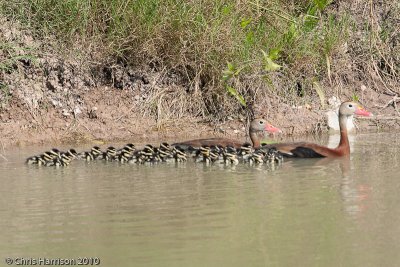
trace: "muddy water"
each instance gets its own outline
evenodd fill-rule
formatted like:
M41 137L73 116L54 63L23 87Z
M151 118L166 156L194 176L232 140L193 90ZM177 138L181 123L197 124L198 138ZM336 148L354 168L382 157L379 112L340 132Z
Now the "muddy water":
M66 168L37 168L23 164L23 158L47 148L4 151L8 161L0 158L0 248L1 266L5 265L3 258L51 258L74 259L81 257L98 257L102 266L400 266L400 136L395 134L360 134L355 138L351 160L286 160L283 165L274 169L263 166L258 168L240 165L235 168L216 166L209 167L198 164L144 166L75 162Z

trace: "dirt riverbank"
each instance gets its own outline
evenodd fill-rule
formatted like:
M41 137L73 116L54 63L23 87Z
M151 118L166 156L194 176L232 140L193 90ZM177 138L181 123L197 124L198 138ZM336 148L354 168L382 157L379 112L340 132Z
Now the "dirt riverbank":
M251 116L267 118L271 123L284 130L282 135L299 135L327 131L325 112L330 107L326 100L321 104L319 97L311 98L294 103L287 101L281 96L255 93L250 112L236 113L222 117L204 114L204 110L210 110L217 114L219 102L208 103L203 96L207 90L188 90L188 84L197 81L187 81L183 74L149 65L131 67L117 61L98 62L90 55L84 53L78 54L62 53L51 45L51 40L36 40L28 31L20 29L15 23L2 18L0 32L1 53L0 92L0 126L1 142L2 146L54 143L109 143L121 141L140 142L157 142L163 139L169 140L210 136L223 136L245 140L247 122ZM345 85L357 87L360 102L377 116L371 119L359 121L360 130L374 130L397 131L400 127L399 117L395 104L398 99L390 95L379 92L358 83ZM335 92L326 95L327 100L336 95L341 101L352 98L341 85L336 85L327 92Z

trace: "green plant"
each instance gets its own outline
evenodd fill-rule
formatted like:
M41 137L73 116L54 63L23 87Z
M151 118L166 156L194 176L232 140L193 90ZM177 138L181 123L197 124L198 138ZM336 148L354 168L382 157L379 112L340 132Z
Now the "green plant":
M6 71L8 72L15 68L15 66L18 62L23 60L25 61L29 61L35 64L36 58L34 54L34 49L29 47L21 47L12 43L8 43L2 42L4 43L0 43L0 71Z
M352 96L352 100L355 102L359 102L360 99L358 95L354 93Z
M268 93L274 93L284 98L288 103L319 92L315 90L306 90L312 86L312 78L322 82L325 77L331 78L332 56L345 41L348 33L346 14L332 16L329 12L330 0L306 0L300 1L268 0L246 1L212 0L196 1L170 0L138 0L134 1L116 0L70 0L66 1L46 0L0 0L1 14L13 18L32 28L37 36L55 35L62 46L74 48L76 43L83 44L97 56L96 60L113 60L136 66L149 65L155 66L159 69L176 70L183 74L188 81L187 87L196 87L196 79L201 80L207 90L201 90L205 108L213 112L199 112L204 114L238 111L250 105L256 90L249 89L256 83ZM222 96L229 96L230 102L224 100ZM189 88L188 92L199 91ZM8 68L14 63L7 63Z
M222 78L225 85L226 90L231 96L235 97L240 104L245 107L247 106L246 102L244 98L236 89L229 85L228 84L230 79L231 79L238 76L243 68L241 68L237 69L233 64L228 62L227 64L227 68L223 71L223 76Z

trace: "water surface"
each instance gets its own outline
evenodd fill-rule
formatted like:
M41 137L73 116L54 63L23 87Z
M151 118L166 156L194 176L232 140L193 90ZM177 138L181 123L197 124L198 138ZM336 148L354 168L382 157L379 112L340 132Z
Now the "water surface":
M50 149L48 147L37 147L26 149L11 149L3 152L7 159L0 158L0 230L0 262L5 265L3 257L62 258L99 257L103 266L400 266L400 258L400 138L397 134L380 133L356 135L350 160L287 160L275 169L269 166L252 167L245 165L233 167L218 165L208 166L192 163L143 166L98 162L74 162L66 168L51 168L24 165L25 157Z

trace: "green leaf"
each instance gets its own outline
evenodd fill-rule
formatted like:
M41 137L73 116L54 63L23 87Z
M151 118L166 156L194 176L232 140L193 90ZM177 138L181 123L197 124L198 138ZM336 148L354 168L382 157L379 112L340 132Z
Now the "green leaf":
M227 69L226 69L222 71L223 75L222 76L223 81L226 82L233 77L236 76L242 71L243 67L238 69L237 70L236 66L229 62L227 64Z
M354 102L359 102L359 96L355 94L353 94L352 99Z
M226 86L226 89L228 93L236 98L242 106L246 107L247 105L245 100L242 95L240 95L237 91L237 90L232 87L228 86Z
M222 7L222 14L224 15L228 15L230 14L232 10L232 6L230 5L226 5Z
M228 70L234 72L235 71L235 67L232 63L228 62L227 64Z
M265 51L261 50L263 55L264 70L267 71L273 71L277 70L281 68L281 66L275 63Z
M279 54L281 50L278 48L273 48L275 49L271 49L269 52L269 57L271 60L275 60L279 58L280 56Z
M254 33L253 31L249 31L246 35L246 42L251 45L254 44Z
M233 77L233 73L229 71L225 70L223 72L222 78L224 82L226 82Z
M253 18L249 18L247 19L243 18L240 23L241 28L243 29L245 28L251 23L252 19Z
M314 3L318 8L318 9L322 11L323 10L329 5L332 3L332 0L315 0L313 1Z
M316 91L320 99L320 102L323 109L325 105L325 94L322 88L318 82L316 81L314 81L313 84Z

